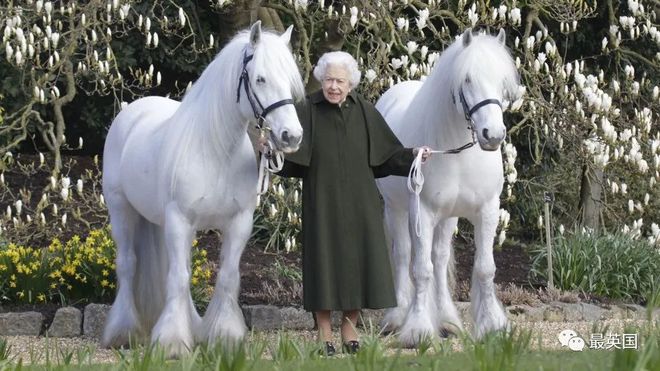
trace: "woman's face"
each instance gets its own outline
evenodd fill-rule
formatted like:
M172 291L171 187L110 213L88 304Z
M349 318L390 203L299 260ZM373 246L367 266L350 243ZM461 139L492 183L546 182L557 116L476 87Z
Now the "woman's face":
M350 85L349 73L345 67L340 65L331 65L333 64L327 66L325 76L322 83L322 87L324 95L327 101L333 104L340 104L344 102L348 94L351 90Z

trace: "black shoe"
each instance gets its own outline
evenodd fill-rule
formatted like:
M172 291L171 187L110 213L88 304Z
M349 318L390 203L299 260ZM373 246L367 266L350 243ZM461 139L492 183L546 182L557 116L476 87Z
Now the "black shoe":
M350 340L352 341L345 342L343 345L343 349L344 353L353 354L357 353L360 349L360 345L359 341L355 340Z
M325 349L320 351L321 355L322 355L329 356L327 357L333 356L336 354L336 350L334 346L331 341L326 341L325 344Z

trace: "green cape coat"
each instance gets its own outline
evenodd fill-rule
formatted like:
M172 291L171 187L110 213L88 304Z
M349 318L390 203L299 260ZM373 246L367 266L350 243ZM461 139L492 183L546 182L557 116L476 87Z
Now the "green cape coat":
M279 175L303 178L302 242L303 246L303 299L305 309L312 311L325 310L349 310L365 308L382 308L396 306L390 262L383 226L382 204L374 178L390 175L407 175L414 158L411 150L403 147L374 106L356 93L351 93L341 106L327 102L321 91L317 91L296 107L304 132L300 150L287 155L284 168Z

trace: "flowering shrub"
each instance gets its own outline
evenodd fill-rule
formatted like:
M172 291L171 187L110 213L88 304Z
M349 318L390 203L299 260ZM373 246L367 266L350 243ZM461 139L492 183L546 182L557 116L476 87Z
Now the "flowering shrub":
M35 248L20 246L11 243L0 247L0 296L3 301L25 303L56 302L64 304L81 301L88 302L111 302L116 288L115 267L115 246L108 229L104 228L91 231L83 241L79 236L74 236L65 243L55 238L47 248ZM212 270L206 259L206 251L196 248L196 241L193 246L191 284L195 292L203 291L209 286Z
M270 190L261 198L255 214L252 238L256 241L265 245L266 250L273 248L277 251L283 250L287 252L296 250L299 246L299 236L302 226L301 215L302 209L301 205L302 181L297 179L287 179L273 176Z

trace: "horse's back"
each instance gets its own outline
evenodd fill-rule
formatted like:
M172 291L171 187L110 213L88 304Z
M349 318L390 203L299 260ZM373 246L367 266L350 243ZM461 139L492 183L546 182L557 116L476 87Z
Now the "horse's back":
M162 139L158 132L158 128L170 118L178 108L180 103L163 97L146 97L135 101L124 108L116 117L111 125L105 142L103 168L103 187L105 196L108 201L113 202L110 198L115 197L119 194L125 196L122 187L127 178L134 179L136 174L131 175L126 172L126 163L130 164L129 168L140 168L153 173L156 169L153 159L157 157L161 144ZM145 194L154 191L144 188ZM141 182L140 184L145 185L152 182Z
M385 92L377 102L376 105L377 110L381 113L390 127L404 145L407 145L402 137L402 134L405 128L404 121L404 116L411 104L417 93L424 83L416 80L410 80L399 83L393 86Z

